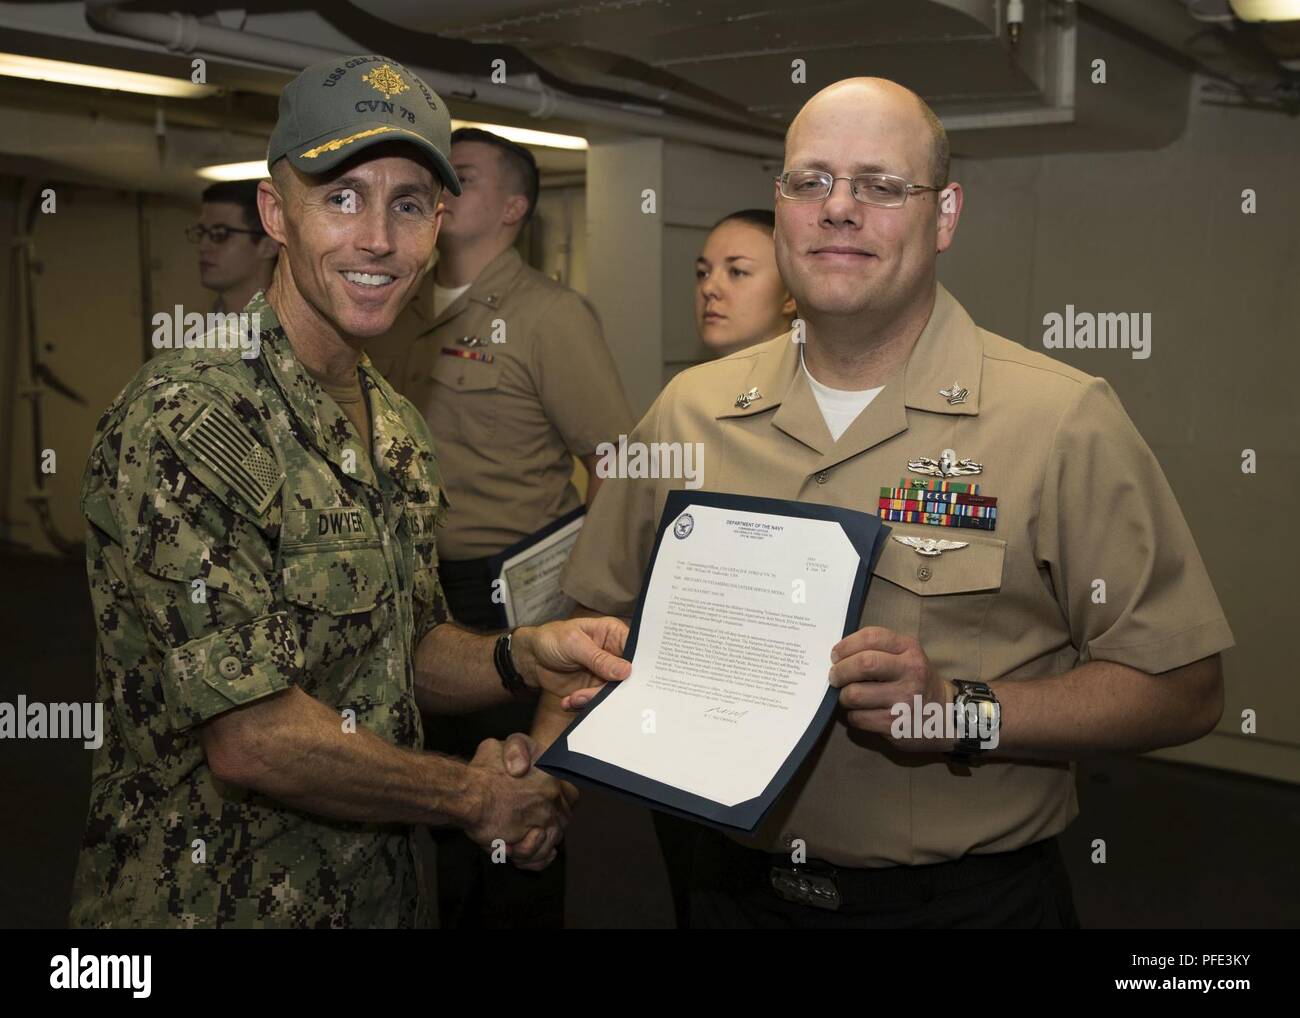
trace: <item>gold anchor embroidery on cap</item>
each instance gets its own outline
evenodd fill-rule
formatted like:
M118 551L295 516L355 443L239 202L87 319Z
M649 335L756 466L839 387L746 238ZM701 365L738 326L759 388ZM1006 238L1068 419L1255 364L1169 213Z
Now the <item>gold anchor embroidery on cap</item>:
M747 409L755 401L762 398L761 394L756 386L749 390L738 395L735 402L735 407L742 409Z
M955 380L950 388L940 390L939 394L945 397L950 405L954 405L965 402L966 397L969 391L968 389L960 386Z
M387 100L408 90L410 86L401 77L389 64L384 63L369 73L362 75L362 80L369 84Z
M895 534L894 539L900 543L912 548L919 554L926 556L938 556L945 551L959 549L968 546L969 542L953 541L944 539L924 538L912 536L902 536Z
M939 460L926 457L908 461L908 468L914 472L928 476L949 477L976 474L982 472L982 465L968 458L957 460L952 450L944 449Z

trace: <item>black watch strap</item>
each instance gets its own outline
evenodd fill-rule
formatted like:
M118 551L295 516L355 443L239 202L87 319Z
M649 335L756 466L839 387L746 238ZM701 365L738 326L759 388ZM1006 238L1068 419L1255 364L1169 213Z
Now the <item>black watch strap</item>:
M998 701L991 687L986 683L973 680L952 680L955 688L954 703L958 706L959 723L970 715L962 708L969 703L976 703L982 711L990 703L995 711L999 709ZM978 732L972 733L968 732L958 740L950 756L956 762L966 764L984 752L984 746Z
M515 667L511 654L511 641L513 630L498 637L494 647L493 660L503 686L513 696L520 699L531 696L531 692L525 681Z

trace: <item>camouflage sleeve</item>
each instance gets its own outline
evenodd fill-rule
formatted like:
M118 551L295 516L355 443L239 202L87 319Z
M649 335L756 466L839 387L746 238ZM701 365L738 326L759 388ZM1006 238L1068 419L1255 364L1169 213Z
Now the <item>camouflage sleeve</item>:
M274 496L284 479L276 460L250 425L258 419L255 407L216 388L193 382L171 382L142 391L94 447L83 495L84 512L99 531L93 538L113 549L118 575L104 580L125 585L149 645L135 650L159 677L171 727L177 732L295 684L303 668L303 655L287 613L274 611L273 579L276 563L273 535L278 531L279 508Z

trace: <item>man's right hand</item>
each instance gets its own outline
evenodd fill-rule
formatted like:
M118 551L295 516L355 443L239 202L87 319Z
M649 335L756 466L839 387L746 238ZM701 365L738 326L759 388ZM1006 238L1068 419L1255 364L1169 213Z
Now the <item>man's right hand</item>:
M489 852L497 839L504 841L510 858L519 869L542 870L554 859L570 814L569 804L558 781L543 772L532 769L534 745L528 736L519 733L509 736L505 742L495 739L483 740L469 766L480 782L481 804L476 817L466 829L467 837Z

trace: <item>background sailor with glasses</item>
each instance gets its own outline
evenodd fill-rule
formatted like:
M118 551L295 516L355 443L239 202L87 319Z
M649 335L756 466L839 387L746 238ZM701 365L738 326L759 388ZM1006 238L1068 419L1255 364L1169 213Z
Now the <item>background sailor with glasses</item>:
M221 182L212 185L203 192L199 223L186 229L186 238L198 246L201 285L217 294L212 310L221 313L238 311L244 308L256 293L269 286L281 246L264 233L256 202L257 180Z

